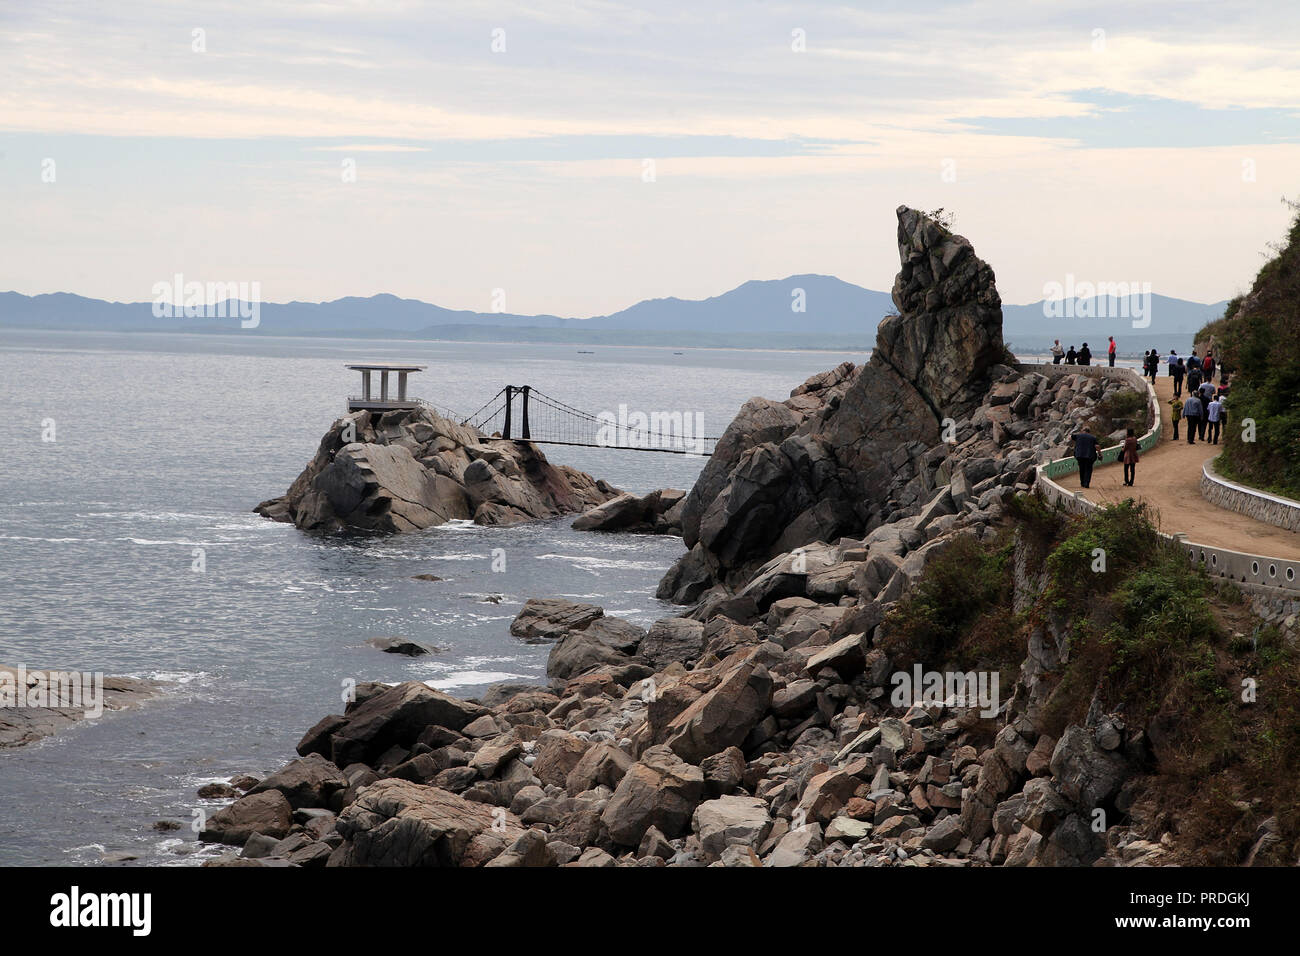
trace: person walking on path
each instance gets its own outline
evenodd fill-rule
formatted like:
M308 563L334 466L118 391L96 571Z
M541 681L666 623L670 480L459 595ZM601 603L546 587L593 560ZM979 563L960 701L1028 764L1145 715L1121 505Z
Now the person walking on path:
M1136 438L1134 429L1128 427L1126 437L1123 443L1121 454L1124 472L1124 485L1132 487L1135 483L1135 474L1136 466L1139 461L1138 439Z
M1086 423L1072 436L1074 443L1074 456L1078 465L1081 487L1085 489L1089 488L1094 464L1097 458L1097 439L1090 432L1088 427Z
M1179 361L1179 359L1175 350L1171 350L1166 360L1168 369L1168 375L1172 378L1174 375L1174 370Z
M1196 392L1190 389L1183 406L1183 416L1187 421L1187 441L1188 445L1194 445L1196 437L1199 421L1202 416L1202 405Z
M1202 372L1198 361L1193 358L1189 362L1189 366L1187 372L1186 383L1188 392L1195 392L1199 387L1202 380Z
M1066 354L1060 345L1059 339L1054 341L1054 344L1051 349L1051 353L1054 365L1059 365Z
M1077 354L1077 364L1080 365L1087 366L1091 364L1091 353L1086 342L1085 341Z
M1151 384L1155 386L1160 362L1158 351L1153 348L1150 352L1149 365L1149 373Z
M1170 407L1173 432L1172 433L1172 440L1176 442L1179 438L1179 426L1181 415L1182 403L1178 397L1173 397L1168 403Z
M1173 378L1173 382L1174 390L1173 394L1176 399L1181 395L1183 382L1186 371L1182 358L1180 358L1171 368L1170 373Z
M1073 345L1071 345L1066 354L1066 364L1072 366L1077 364L1077 353Z
M1220 425L1223 414L1223 406L1221 398L1217 396L1207 405L1206 416L1208 424L1208 434L1210 443L1215 445L1219 444Z
M1113 336L1107 338L1109 339L1108 352L1108 357L1109 367L1115 367L1116 351L1116 344Z
M1211 352L1207 350L1203 363L1203 370L1206 381L1213 381L1215 370L1215 361Z

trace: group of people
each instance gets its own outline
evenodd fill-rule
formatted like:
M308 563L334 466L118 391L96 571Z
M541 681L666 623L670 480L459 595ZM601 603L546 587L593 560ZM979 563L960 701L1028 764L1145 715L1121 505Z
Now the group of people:
M1072 344L1068 349L1063 349L1058 338L1051 349L1053 364L1060 365L1063 360L1066 365L1077 365L1088 366L1092 364L1092 353L1085 341L1077 351ZM1113 337L1108 337L1108 363L1110 367L1115 367L1116 352L1117 346Z
M1196 437L1215 445L1219 443L1221 428L1226 426L1227 410L1224 400L1226 389L1204 380L1195 389L1189 384L1186 400L1175 397L1170 400L1173 429L1172 440L1178 440L1180 417L1187 420L1187 444L1195 444Z
M1185 360L1172 351L1165 360L1167 364L1169 376L1173 379L1175 397L1181 397L1185 378L1189 392L1197 390L1205 382L1213 382L1217 372L1222 392L1227 390L1228 382L1228 373L1226 367L1217 363L1211 350L1207 349L1203 357L1198 357L1194 348L1190 356Z
M1225 399L1228 391L1228 371L1221 363L1217 363L1211 350L1207 348L1203 356L1198 356L1195 348L1185 360L1172 349L1163 360L1174 383L1174 396L1169 402L1173 427L1172 440L1179 440L1180 421L1186 419L1186 441L1194 445L1197 439L1217 445L1228 415ZM1084 424L1072 437L1082 488L1089 489L1093 467L1099 456L1097 439ZM1133 430L1129 428L1118 456L1124 467L1124 486L1133 486L1139 456L1137 439ZM1150 349L1143 356L1143 373L1154 385L1162 359L1158 350ZM1063 355L1067 364L1090 364L1090 352L1085 361L1080 361L1073 348L1063 353L1058 339L1052 350L1053 364L1059 364ZM1110 365L1114 366L1115 344L1112 336L1109 347ZM1186 397L1182 398L1184 381L1187 387ZM1215 384L1216 373L1220 384Z

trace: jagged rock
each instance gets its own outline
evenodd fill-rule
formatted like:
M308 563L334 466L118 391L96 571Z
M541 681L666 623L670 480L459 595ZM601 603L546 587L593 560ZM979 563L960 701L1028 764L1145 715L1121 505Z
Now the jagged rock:
M473 802L443 790L402 780L384 779L366 788L339 816L336 827L345 842L329 865L378 866L459 866L469 862L482 863L502 852L524 834L518 820L507 811Z
M892 293L898 313L881 321L870 361L859 369L844 367L809 380L785 404L751 398L731 423L685 501L682 513L683 538L690 550L663 579L658 596L683 603L695 601L714 584L741 587L755 569L776 554L817 541L858 533L882 522L919 476L923 454L940 444L943 420L963 421L976 410L990 385L990 372L1005 355L1001 332L1001 305L991 268L975 256L971 244L915 210L897 209L900 268ZM957 510L950 492L935 503L930 515Z
M291 521L302 529L336 530L352 528L393 532L415 531L458 518L485 524L500 524L581 511L605 502L619 493L614 488L572 468L553 466L532 443L488 439L475 429L449 421L427 407L389 412L377 420L365 410L335 422L324 436L314 457L283 497L262 502L254 511L274 520Z
M661 489L642 496L624 493L582 514L572 525L575 530L614 531L667 534L680 534L680 504L687 493L674 489Z
M510 625L510 633L516 637L558 640L571 632L583 630L604 614L603 609L594 605L571 602L561 599L534 599L527 601Z
M819 823L806 823L801 826L793 828L780 840L764 862L766 867L797 867L807 862L817 853L821 851L823 844L823 832Z
M687 762L697 763L714 754L742 743L767 710L771 702L773 681L766 667L751 655L728 672L717 686L694 701L672 720L668 727L668 747Z
M667 747L661 745L649 748L641 756L640 760L628 769L601 815L612 839L618 843L628 846L638 846L648 828L654 826L669 838L682 834L703 793L703 775L699 768L682 760Z
M292 761L282 769L264 779L248 792L254 794L275 790L283 794L293 808L316 807L327 807L333 794L348 787L348 782L337 766L319 754L311 754Z
M654 668L661 669L672 662L689 663L698 658L704 648L704 626L701 622L681 617L672 617L656 621L639 644L638 657Z
M1079 725L1072 725L1066 729L1056 746L1050 764L1051 772L1062 794L1082 807L1090 809L1100 806L1117 792L1129 772L1123 758L1098 746L1092 734Z
M701 803L695 810L691 826L700 839L702 854L706 860L718 860L727 847L739 845L752 848L761 845L773 826L765 801L754 797L728 795Z
M395 745L409 747L426 728L432 725L458 730L488 711L479 705L452 697L418 682L406 682L383 690L358 705L348 715L327 717L306 734L298 746L298 752L302 757L314 752L331 758L336 765L343 766L356 762L370 762Z

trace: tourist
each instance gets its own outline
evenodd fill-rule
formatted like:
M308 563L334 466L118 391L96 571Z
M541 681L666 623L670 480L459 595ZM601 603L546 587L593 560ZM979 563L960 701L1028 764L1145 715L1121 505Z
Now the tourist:
M1116 351L1116 344L1113 337L1109 337L1108 354L1108 359L1109 367L1115 367Z
M1193 348L1189 357L1187 360L1186 365L1189 371L1194 367L1200 370L1201 366L1201 362L1196 353L1196 350Z
M1071 345L1066 354L1066 365L1075 365L1077 361L1077 354L1073 345Z
M1171 350L1166 360L1168 370L1168 374L1171 378L1175 375L1174 370L1179 361L1179 358L1175 350Z
M1149 366L1149 375L1152 385L1156 384L1160 360L1158 352L1154 348L1150 351Z
M1097 457L1097 439L1090 432L1086 423L1081 426L1079 431L1072 436L1074 443L1074 455L1078 467L1081 487L1085 489L1089 488L1094 464Z
M1211 352L1207 350L1203 363L1203 369L1206 381L1213 381L1215 370L1215 361Z
M1085 341L1077 355L1077 365L1087 366L1091 364L1091 353L1087 343Z
M1059 365L1065 356L1065 352L1060 345L1059 340L1055 340L1051 349L1051 353L1054 365Z
M1171 366L1171 376L1173 377L1174 393L1174 397L1177 398L1182 394L1182 386L1186 370L1183 359L1179 358L1175 365Z
M1182 403L1178 397L1174 397L1168 403L1171 410L1172 430L1172 440L1177 441L1179 437L1179 425L1181 414Z
M1202 382L1198 389L1199 394L1203 404L1208 406L1208 402L1213 399L1216 393L1216 388L1211 381L1206 380Z
M1217 445L1220 433L1220 423L1222 418L1223 406L1221 398L1217 394L1207 406L1206 415L1208 423L1208 436L1211 444Z
M1188 366L1186 380L1187 388L1189 392L1195 392L1199 387L1202 380L1202 373L1199 361L1194 356L1188 360Z
M1138 440L1135 436L1134 428L1128 428L1126 437L1122 445L1121 458L1123 463L1124 485L1132 487L1135 482L1135 469L1139 459Z
M1194 445L1197 433L1197 429L1203 410L1200 400L1196 392L1190 388L1183 406L1183 416L1187 421L1187 441L1188 445Z

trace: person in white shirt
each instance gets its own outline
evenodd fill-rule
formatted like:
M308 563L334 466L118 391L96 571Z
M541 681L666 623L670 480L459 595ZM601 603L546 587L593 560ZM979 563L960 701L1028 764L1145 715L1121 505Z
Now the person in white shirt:
M1206 412L1208 439L1211 444L1218 445L1223 408L1222 398L1216 397L1207 405Z

